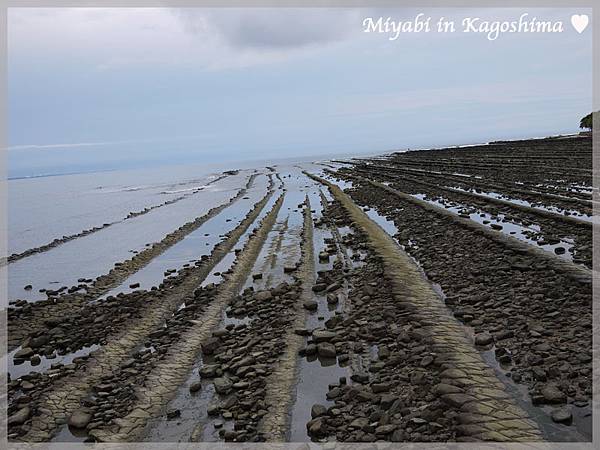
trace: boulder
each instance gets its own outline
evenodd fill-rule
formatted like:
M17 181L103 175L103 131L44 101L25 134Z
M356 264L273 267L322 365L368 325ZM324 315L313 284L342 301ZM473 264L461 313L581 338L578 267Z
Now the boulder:
M552 420L557 423L562 423L568 425L572 423L573 418L572 414L570 410L566 408L560 408L552 411L551 416Z
M565 403L567 399L566 395L554 384L546 384L541 390L541 394L543 397L545 402L550 404Z
M493 338L489 333L485 332L483 333L477 334L475 337L475 344L479 346L486 346L492 343L493 342Z
M319 356L326 358L335 358L337 353L334 345L330 343L326 342L322 342L317 345L317 352Z
M321 416L325 415L327 412L327 408L324 406L320 404L316 404L312 406L311 411L311 418L314 419Z
M30 347L26 347L19 350L14 354L13 358L16 359L27 359L34 355L34 351Z
M219 394L225 395L226 394L230 392L233 386L232 382L229 378L225 377L221 377L219 378L215 378L213 382L214 383L215 391Z
M8 417L7 422L8 426L21 425L27 421L31 414L31 411L29 407L25 406L12 415Z
M71 415L68 421L68 425L76 428L83 429L88 425L91 420L92 416L90 412L82 409L78 409Z
M270 291L266 290L264 291L260 291L254 295L254 299L258 301L265 301L270 299L273 297Z
M307 310L310 311L316 311L318 308L318 304L316 301L312 300L308 300L303 303L303 307Z
M331 340L336 337L336 333L327 330L323 330L319 329L318 330L314 330L312 334L313 340L313 341L317 343L326 342L332 341Z
M200 391L202 387L202 385L200 381L193 381L189 387L189 391L192 393L194 393Z

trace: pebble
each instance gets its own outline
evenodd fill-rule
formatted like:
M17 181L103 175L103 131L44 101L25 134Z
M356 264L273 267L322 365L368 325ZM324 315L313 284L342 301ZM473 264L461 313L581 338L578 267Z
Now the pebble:
M562 423L566 425L571 425L573 418L572 414L570 410L566 408L560 408L552 411L551 416L552 420L557 423Z

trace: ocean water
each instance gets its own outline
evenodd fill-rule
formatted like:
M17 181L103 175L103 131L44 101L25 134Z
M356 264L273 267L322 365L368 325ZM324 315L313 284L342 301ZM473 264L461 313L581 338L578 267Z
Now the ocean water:
M106 273L118 262L129 258L187 222L205 214L211 208L226 203L244 187L252 174L258 175L246 201L239 201L234 208L224 210L221 214L239 221L266 190L270 166L305 164L319 170L324 167L310 162L313 158L228 163L220 165L172 166L158 168L59 175L8 180L8 252L6 256L48 244L54 240L109 223L113 225L61 244L42 252L33 254L8 264L8 300L36 301L47 297L40 289L56 289L77 284L79 278L93 278ZM153 207L149 212L124 220L129 214ZM191 259L194 253L203 254L206 249L196 251L188 250ZM239 170L223 178L223 171ZM177 200L162 207L164 202ZM33 289L23 289L31 284ZM213 235L219 230L210 230Z

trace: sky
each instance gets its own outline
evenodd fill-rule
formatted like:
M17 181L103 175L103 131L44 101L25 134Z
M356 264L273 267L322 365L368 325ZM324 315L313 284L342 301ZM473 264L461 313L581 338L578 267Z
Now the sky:
M401 9L247 8L243 9L97 8L8 8L8 176L16 176L195 163L206 163L335 154L369 154L409 148L427 148L577 132L580 118L591 111L592 71L591 26L579 35L570 24L571 14L592 13L583 9ZM523 12L543 20L562 20L565 32L502 34L492 42L485 33L462 33L461 19L474 16L484 20L517 20ZM403 33L395 41L387 34L363 32L363 20L368 17L411 21L418 14L455 19L458 33Z

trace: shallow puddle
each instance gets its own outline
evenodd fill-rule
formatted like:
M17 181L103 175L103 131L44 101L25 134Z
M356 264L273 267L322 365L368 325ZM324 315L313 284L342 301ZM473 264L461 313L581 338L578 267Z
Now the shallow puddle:
M554 408L549 405L535 406L531 401L526 385L513 382L511 377L506 376L512 364L503 364L498 361L495 355L496 345L489 349L480 350L480 354L489 366L493 368L497 376L504 384L516 402L538 425L545 439L550 442L582 442L591 441L592 433L592 418L590 406L578 407L571 405L566 405L573 415L573 425L567 425L555 423L550 416ZM464 326L468 335L474 342L474 332L472 327Z
M20 346L5 356L7 363L7 370L12 380L16 379L31 372L43 373L51 369L51 366L60 364L64 365L71 364L75 358L88 356L92 352L100 348L99 345L94 344L94 345L83 347L77 351L63 354L54 352L55 357L50 357L39 355L41 362L36 365L32 365L30 361L27 360L21 363L16 363L13 357L21 348Z
M190 265L199 260L204 256L209 256L216 245L225 239L225 234L236 228L246 216L253 206L257 202L266 194L266 177L259 177L255 182L259 185L250 189L245 196L226 208L214 217L211 218L194 231L160 255L155 258L147 265L132 275L119 286L111 290L101 298L107 297L142 289L148 290L162 282L168 271L174 274L185 266Z
M462 204L450 201L441 197L435 200L430 198L425 194L413 194L412 196L435 206L443 208L458 216L464 217L468 214L468 218L473 221L519 240L533 246L538 247L562 259L569 261L573 261L573 254L574 240L567 238L561 239L559 243L539 245L538 240L531 237L540 235L541 231L540 227L534 224L526 226L522 225L506 220L503 214L495 216L478 209L472 208ZM560 247L565 251L559 255L555 250ZM498 226L503 228L497 230Z
M67 287L80 285L79 279L92 279L111 270L115 262L130 259L133 253L142 251L152 243L160 240L183 224L189 222L206 213L212 208L225 203L238 192L247 180L247 176L225 178L195 195L168 206L156 209L148 213L63 244L43 253L38 253L8 265L8 300L21 299L34 302L48 298L40 289L57 290L63 286ZM23 289L28 285L32 285L32 289Z
M576 210L563 209L552 206L544 206L539 204L535 204L525 200L518 199L496 192L485 192L478 190L470 190L456 187L455 189L484 197L492 198L501 200L518 205L524 206L552 213L576 218L588 222L592 222L592 215L583 214Z
M295 398L290 413L290 426L288 439L292 442L308 442L310 438L307 433L306 425L311 419L311 409L314 404L330 405L334 402L326 399L326 395L329 390L329 384L337 384L343 376L349 381L350 375L350 368L340 366L336 358L322 358L315 355L307 357L299 357L297 372L297 384L295 388ZM345 305L341 302L334 306L328 304L326 296L318 293L313 293L313 298L318 304L317 310L307 314L305 326L309 331L318 328L325 328L325 322L332 317ZM337 254L330 255L327 262L320 258L319 254L326 249L333 236L328 228L315 226L313 230L313 237L315 280L318 271L331 270ZM323 207L320 196L320 185L311 181L311 186L308 193L311 207L313 222L321 222Z

